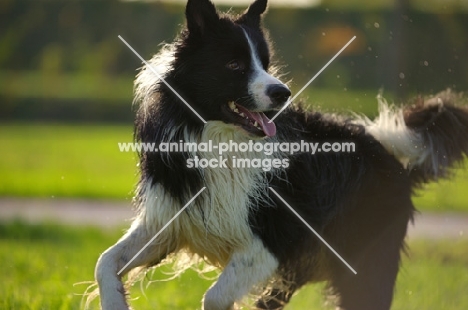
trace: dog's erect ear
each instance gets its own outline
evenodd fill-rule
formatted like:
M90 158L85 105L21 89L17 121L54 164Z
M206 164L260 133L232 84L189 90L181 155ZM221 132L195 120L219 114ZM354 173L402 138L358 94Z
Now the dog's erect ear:
M253 17L258 17L265 12L267 5L267 0L256 0L255 2L251 4L247 10L246 14Z
M238 21L244 23L249 24L253 26L260 26L261 16L266 10L267 6L267 0L257 0L251 4L244 14L240 17Z
M219 21L219 16L214 5L211 1L207 0L188 0L186 8L187 27L190 33L196 33L203 34L208 28L216 26L217 21Z

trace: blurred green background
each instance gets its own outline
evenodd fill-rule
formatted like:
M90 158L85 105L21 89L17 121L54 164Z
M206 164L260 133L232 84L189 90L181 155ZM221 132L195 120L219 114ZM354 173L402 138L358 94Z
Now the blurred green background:
M161 42L171 42L184 24L184 1L0 0L0 209L4 198L56 199L60 198L129 201L137 178L135 153L119 153L117 142L131 142L134 112L132 106L132 82L141 63L116 36L121 35L147 60L158 51ZM353 35L358 37L320 76L301 96L311 108L340 113L352 111L373 116L377 113L376 95L381 91L389 101L400 104L417 95L431 95L448 88L466 92L468 84L468 1L464 0L294 0L280 1L279 6L271 5L265 21L276 49L276 58L283 67L284 80L291 80L292 91L298 91ZM92 279L94 264L99 254L117 239L121 231L104 232L90 228L74 228L53 224L32 225L21 222L0 222L0 263L6 267L6 274L0 284L0 309L78 309L85 285L73 287L73 283ZM412 241L412 259L407 259L399 279L394 309L468 309L466 290L468 286L468 242ZM191 273L176 281L153 284L134 304L140 309L193 309L200 306L201 296L210 283ZM456 169L452 180L433 184L416 194L415 203L421 211L468 213L468 173L466 169ZM302 292L288 309L322 308L324 302L319 296L321 288L311 287ZM239 2L225 3L219 7L223 12ZM243 6L232 9L241 12Z
M39 120L95 122L105 121L131 123L133 116L130 104L132 96L132 81L140 62L116 36L121 35L146 59L158 51L160 42L171 42L180 29L184 21L183 3L175 4L168 2L102 1L1 0L0 7L0 117L3 121L21 120ZM320 6L305 8L271 7L264 21L276 46L278 58L294 89L298 89L309 79L355 34L358 38L313 84L307 95L314 101L314 88L329 89L337 93L354 90L365 90L372 98L379 89L400 101L411 95L435 93L448 87L464 91L468 82L468 6L465 1L440 1L443 5L430 5L439 1L402 0L366 1L324 0ZM363 103L355 102L352 95L339 98L340 102L323 103L359 109Z

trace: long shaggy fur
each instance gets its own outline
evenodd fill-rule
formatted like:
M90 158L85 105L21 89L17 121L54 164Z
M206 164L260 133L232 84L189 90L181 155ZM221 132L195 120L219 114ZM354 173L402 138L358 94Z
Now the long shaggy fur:
M261 26L261 16L266 8L266 0L257 0L240 16L220 15L209 0L189 0L186 8L187 26L173 44L167 45L149 62L159 73L208 122L204 125L148 67L143 67L135 82L135 103L138 108L135 123L135 141L157 144L175 142L249 142L353 142L356 152L346 153L319 152L290 154L279 152L269 157L288 161L289 165L265 171L261 168L189 168L186 161L195 157L209 159L218 157L217 152L141 152L139 166L140 177L134 201L138 213L127 233L114 245L102 254L96 267L96 275L103 309L129 309L121 277L133 270L143 270L159 264L179 253L198 257L221 269L220 276L203 298L203 310L229 310L252 291L257 294L256 309L282 309L297 290L307 283L326 281L336 298L336 307L351 310L382 310L390 308L406 231L415 210L411 200L412 191L425 182L448 176L451 166L461 162L468 153L468 109L458 104L462 97L449 91L404 107L391 107L379 97L380 114L374 121L363 117L346 118L309 111L293 106L287 109L272 124L266 123L285 102L290 93L286 85L280 82L271 69L270 45ZM349 271L269 189L273 188L357 271L356 275ZM207 187L194 202L161 233L163 226L203 187ZM232 152L223 154L226 158L267 159L267 154ZM151 238L161 232L141 254L136 255Z

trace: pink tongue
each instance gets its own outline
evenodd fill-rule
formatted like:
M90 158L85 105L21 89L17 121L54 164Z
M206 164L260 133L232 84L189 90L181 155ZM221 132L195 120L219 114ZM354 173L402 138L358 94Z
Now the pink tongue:
M254 120L257 121L260 126L263 130L263 132L269 137L273 137L276 133L276 126L273 121L270 124L270 119L262 112L252 112L238 105L237 104L238 109L243 113L249 118Z

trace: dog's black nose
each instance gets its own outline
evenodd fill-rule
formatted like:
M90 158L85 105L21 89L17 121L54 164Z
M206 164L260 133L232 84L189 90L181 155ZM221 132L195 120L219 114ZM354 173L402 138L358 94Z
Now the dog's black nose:
M278 107L284 105L291 94L290 90L284 85L282 84L274 84L268 86L266 92L267 96L271 99L273 106L274 107Z

